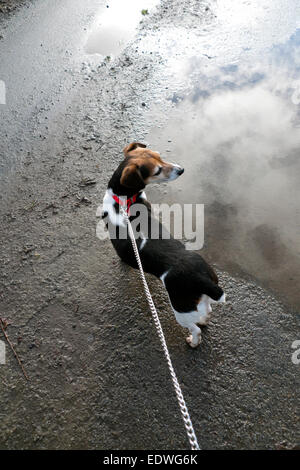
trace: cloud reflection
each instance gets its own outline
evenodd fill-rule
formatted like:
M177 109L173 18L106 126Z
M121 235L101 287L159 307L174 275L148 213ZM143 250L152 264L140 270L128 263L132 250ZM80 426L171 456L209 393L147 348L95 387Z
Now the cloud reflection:
M299 221L300 193L300 164L299 160L300 142L299 114L300 90L300 28L284 41L258 49L255 61L252 54L243 53L244 42L237 60L227 63L223 56L219 61L213 48L208 52L217 58L210 59L193 51L181 64L175 59L170 59L169 65L177 67L176 81L181 82L179 92L183 99L173 104L172 115L163 130L151 132L149 139L153 142L172 141L174 158L185 167L185 174L175 186L180 187L182 202L197 202L206 204L205 249L208 256L219 265L232 271L239 270L254 276L283 296L290 303L300 306L299 281L300 253Z

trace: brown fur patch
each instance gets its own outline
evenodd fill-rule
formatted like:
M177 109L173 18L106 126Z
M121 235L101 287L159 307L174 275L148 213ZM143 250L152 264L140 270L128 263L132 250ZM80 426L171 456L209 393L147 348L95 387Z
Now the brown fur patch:
M123 185L130 188L136 188L137 190L144 187L144 181L137 165L133 163L130 163L129 165L124 168L120 181L122 185Z
M132 142L123 149L125 156L130 152L135 149L139 147L142 148L146 148L146 145L138 142Z
M121 179L121 183L126 186L137 189L140 188L142 179L144 186L151 182L158 182L163 181L169 178L170 174L174 167L173 164L163 161L159 153L147 148L146 145L138 142L132 142L123 149L125 157L126 165L123 171ZM155 175L157 167L161 167L161 171L160 175Z

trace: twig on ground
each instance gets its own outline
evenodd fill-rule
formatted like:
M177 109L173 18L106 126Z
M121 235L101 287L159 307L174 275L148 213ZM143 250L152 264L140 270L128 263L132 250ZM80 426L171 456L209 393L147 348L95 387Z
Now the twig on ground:
M21 368L25 378L29 381L29 380L28 376L20 359L11 342L5 330L8 324L6 320L1 318L0 319L0 326L7 342L9 345Z

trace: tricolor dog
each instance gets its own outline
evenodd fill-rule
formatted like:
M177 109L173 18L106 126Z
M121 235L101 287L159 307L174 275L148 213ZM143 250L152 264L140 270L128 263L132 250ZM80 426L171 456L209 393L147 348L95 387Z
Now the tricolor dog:
M152 274L162 281L166 289L178 323L189 330L190 334L186 339L188 344L195 349L201 342L201 330L199 326L207 325L212 310L210 304L214 301L225 302L225 295L219 285L216 273L197 252L186 250L184 245L179 240L175 240L168 232L166 238L166 230L152 214L150 205L147 201L144 189L147 184L176 180L185 170L178 165L163 161L159 153L149 149L143 144L134 141L123 149L125 157L110 179L106 193L103 201L102 216L110 233L110 238L115 249L121 259L134 268L138 268L127 229L126 220L120 209L120 205L125 206L130 220L133 225L135 216L134 206L138 204L143 206L146 212L149 226L157 227L160 236L154 239L148 236L149 232L136 240L144 271Z

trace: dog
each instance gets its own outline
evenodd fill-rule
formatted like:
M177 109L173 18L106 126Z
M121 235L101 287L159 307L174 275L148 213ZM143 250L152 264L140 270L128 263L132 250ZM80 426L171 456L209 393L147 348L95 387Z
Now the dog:
M208 324L212 309L211 302L225 302L225 295L218 283L218 278L212 267L196 252L186 250L184 244L173 238L153 215L145 194L144 189L149 183L159 183L175 180L185 171L179 165L163 161L159 153L148 149L144 143L132 142L123 149L125 157L111 177L103 201L102 216L110 235L111 241L119 257L130 266L137 269L138 267L127 230L126 219L122 213L120 206L124 207L128 213L129 219L133 225L136 215L132 214L135 206L145 209L150 227L156 227L160 236L154 239L143 235L136 239L137 245L144 271L152 274L162 281L167 291L177 322L183 327L188 329L190 334L186 339L188 345L195 349L201 342L201 327Z

